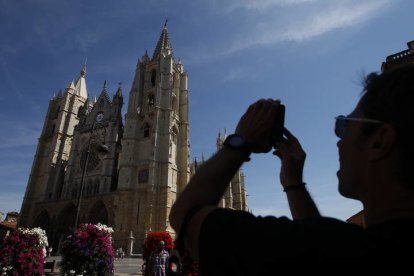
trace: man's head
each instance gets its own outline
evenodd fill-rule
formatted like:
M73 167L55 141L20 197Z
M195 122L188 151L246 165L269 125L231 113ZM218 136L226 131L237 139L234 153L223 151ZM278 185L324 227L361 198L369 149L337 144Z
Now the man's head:
M358 199L364 188L361 182L365 178L361 177L366 171L367 164L374 161L390 157L392 151L397 152L398 159L391 166L387 167L391 174L399 177L399 182L409 182L414 162L411 158L414 153L414 137L411 133L414 128L414 65L407 65L378 74L374 73L367 76L362 97L356 108L348 117L353 118L361 118L362 120L347 121L347 133L338 143L341 166L338 176L340 183L339 189L342 195ZM372 156L378 147L378 154L377 159Z
M379 75L375 74L370 74L366 79L366 83L363 96L360 101L361 109L365 116L371 118L379 120L391 125L395 129L396 137L396 146L400 156L398 164L399 172L402 181L406 182L412 179L412 173L414 162L413 158L414 154L414 135L412 134L414 129L414 64L410 64L387 71ZM368 124L364 128L364 132L367 136L373 131Z
M165 248L165 242L161 240L158 245L158 249L160 249L160 250Z

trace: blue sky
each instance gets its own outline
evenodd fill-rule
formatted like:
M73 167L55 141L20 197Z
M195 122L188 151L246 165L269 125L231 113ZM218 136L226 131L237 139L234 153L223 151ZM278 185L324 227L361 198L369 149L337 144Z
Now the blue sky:
M78 78L80 69L87 58L87 84L90 97L99 94L106 79L111 96L115 93L118 82L122 82L126 104L138 59L148 50L151 56L166 18L175 58L180 59L189 75L191 157L200 159L203 153L206 158L213 154L218 131L232 133L239 118L250 104L260 98L280 98L286 105L286 126L298 137L307 153L304 179L323 215L345 219L361 209L360 203L342 197L338 194L336 173L338 168L337 139L333 132L334 116L351 112L360 97L362 75L374 71L378 71L386 56L407 49L406 42L414 39L412 14L414 2L409 0L214 0L207 1L197 0L120 0L114 1L0 0L0 180L0 212L19 211L30 172L34 155L49 102L54 93L64 88L74 79ZM244 165L249 206L256 215L290 215L285 197L279 183L280 160L270 154L253 156L252 161Z

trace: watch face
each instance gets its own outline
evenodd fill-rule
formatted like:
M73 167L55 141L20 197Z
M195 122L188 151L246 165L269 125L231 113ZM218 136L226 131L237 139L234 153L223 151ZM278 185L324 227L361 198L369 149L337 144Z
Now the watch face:
M243 136L236 134L232 134L227 137L224 142L224 146L228 147L231 149L241 149L245 147L246 147L246 142Z
M99 122L103 120L104 116L103 112L99 112L96 116L96 121Z
M243 137L238 135L236 135L232 136L229 140L229 144L234 147L239 147L243 145L245 141Z

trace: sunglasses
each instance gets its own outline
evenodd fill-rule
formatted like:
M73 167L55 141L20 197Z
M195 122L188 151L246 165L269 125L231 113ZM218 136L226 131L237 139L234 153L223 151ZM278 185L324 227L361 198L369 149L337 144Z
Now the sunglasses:
M384 124L384 122L378 120L366 118L358 118L350 117L342 115L340 115L334 118L336 119L335 126L335 133L338 138L343 139L346 135L348 128L348 123L351 121L356 122L367 123L376 124L381 125L379 124Z

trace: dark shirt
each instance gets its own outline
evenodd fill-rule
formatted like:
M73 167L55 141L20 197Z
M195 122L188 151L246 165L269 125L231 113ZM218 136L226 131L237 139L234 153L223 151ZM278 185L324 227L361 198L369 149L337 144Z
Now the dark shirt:
M218 209L206 217L201 229L199 243L200 275L274 275L276 271L284 270L286 268L299 270L309 268L309 265L316 266L338 262L346 262L347 266L357 266L377 263L385 260L389 262L401 261L401 258L414 259L409 253L409 258L401 252L413 248L414 220L400 221L395 221L366 229L333 218L321 217L298 220L291 220L285 217L256 217L247 212L224 209Z

